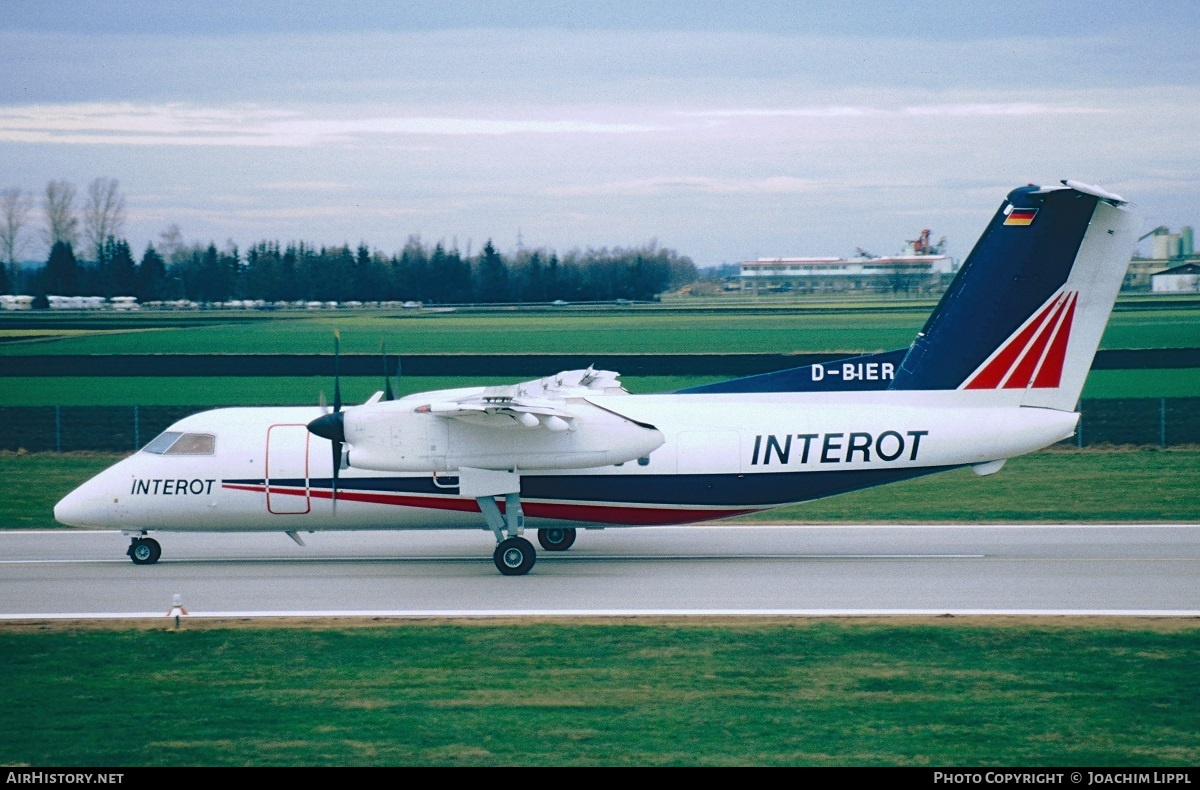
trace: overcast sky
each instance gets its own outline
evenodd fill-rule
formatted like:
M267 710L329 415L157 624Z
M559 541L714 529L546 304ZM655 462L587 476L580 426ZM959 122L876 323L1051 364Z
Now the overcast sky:
M488 237L504 251L518 243L557 249L638 245L654 239L705 266L763 256L895 253L924 227L949 238L951 255L964 257L1009 188L1069 178L1100 185L1137 203L1147 226L1200 224L1200 29L1193 2L797 2L340 2L13 2L0 14L0 185L42 193L48 179L68 179L80 189L98 175L118 179L129 203L126 235L139 252L173 222L188 241L247 244L263 239L358 244L394 253L410 234L476 251ZM31 232L27 258L43 258L46 246Z

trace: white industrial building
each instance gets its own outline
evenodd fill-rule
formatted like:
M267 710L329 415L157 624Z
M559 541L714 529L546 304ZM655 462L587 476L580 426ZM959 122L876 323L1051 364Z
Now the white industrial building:
M1200 264L1194 263L1188 263L1151 275L1151 290L1155 293L1200 293Z
M888 292L899 291L935 292L946 288L958 267L957 261L941 253L945 240L932 244L930 230L923 230L917 239L909 241L903 255L874 256L860 249L854 258L820 257L794 257L764 258L740 263L739 280L743 291L798 291L803 292L844 291Z

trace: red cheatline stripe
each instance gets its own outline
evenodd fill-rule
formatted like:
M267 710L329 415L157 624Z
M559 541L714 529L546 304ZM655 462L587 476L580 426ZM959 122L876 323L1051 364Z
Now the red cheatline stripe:
M577 521L634 525L659 525L695 522L756 512L762 508L704 509L643 507L624 505L604 505L540 502L522 502L522 509L527 516ZM475 500L380 493L370 493L338 490L338 500L465 512L481 512ZM235 484L223 484L224 488L263 493L266 487ZM304 497L305 489L290 490L271 487L272 495L288 494ZM331 499L331 490L311 489L309 495L315 498ZM500 510L504 511L504 503L499 501Z
M1034 335L1042 326L1050 314L1062 300L1061 293L1055 300L1042 309L1038 316L1006 344L998 354L965 385L964 389L993 389L999 387L1004 378Z
M1028 386L1053 332L1066 301L1061 299L1055 306L1048 320L1044 322L1038 333L1007 380L1002 386L1006 389L1024 389Z
M1078 293L1072 293L1067 307L1065 316L1059 326L1052 343L1036 376L1033 388L1054 388L1059 387L1075 309L1078 299Z

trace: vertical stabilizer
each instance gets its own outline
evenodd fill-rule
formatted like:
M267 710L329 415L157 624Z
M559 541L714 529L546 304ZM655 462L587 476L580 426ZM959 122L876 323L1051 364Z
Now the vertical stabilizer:
M1121 198L1092 186L1066 181L1061 187L1022 187L1011 192L976 245L897 370L892 388L904 390L989 389L1023 392L1021 404L1071 411L1075 408L1134 248L1138 223Z

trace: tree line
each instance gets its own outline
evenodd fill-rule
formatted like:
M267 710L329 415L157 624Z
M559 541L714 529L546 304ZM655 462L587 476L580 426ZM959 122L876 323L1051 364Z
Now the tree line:
M203 302L258 300L269 302L322 301L414 301L444 304L573 301L650 300L663 291L697 280L697 270L690 258L652 243L636 247L575 250L562 254L539 247L502 255L489 240L476 256L411 236L402 250L389 256L366 245L318 246L297 242L260 241L242 253L236 246L185 244L178 226L172 225L136 259L122 235L125 202L114 179L98 179L90 185L82 218L73 212L74 188L66 182L49 182L42 204L44 219L43 238L51 248L45 267L26 271L17 269L16 260L23 246L22 232L34 204L31 197L17 189L0 191L0 250L8 264L0 281L0 293L32 293L44 305L46 295L136 296L140 302L184 300ZM76 256L76 248L88 251L86 257Z

